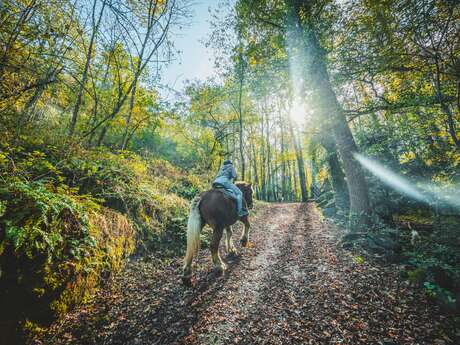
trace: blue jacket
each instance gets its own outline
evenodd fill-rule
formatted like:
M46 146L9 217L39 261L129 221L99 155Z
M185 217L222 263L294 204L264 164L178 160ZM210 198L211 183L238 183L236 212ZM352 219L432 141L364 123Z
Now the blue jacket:
M226 164L221 167L213 183L221 184L221 185L225 186L229 183L231 183L235 181L237 177L237 176L236 172L232 164Z

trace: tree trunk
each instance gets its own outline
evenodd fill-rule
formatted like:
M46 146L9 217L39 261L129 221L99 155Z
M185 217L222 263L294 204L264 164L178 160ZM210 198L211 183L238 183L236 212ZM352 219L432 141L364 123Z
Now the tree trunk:
M334 143L328 140L324 140L321 145L326 149L327 153L327 160L329 168L329 174L331 178L331 182L334 193L336 207L344 211L348 211L349 207L349 198L347 186L345 179L337 153L336 147Z
M295 181L295 175L293 172L295 168L295 167L292 166L292 164L296 164L288 160L288 173L289 177L288 182L289 200L292 201L295 199L295 193L293 192L296 192Z
M370 208L367 183L362 168L353 156L358 150L342 109L332 87L327 69L325 51L321 46L312 26L308 21L309 9L310 2L306 0L286 0L289 12L288 21L289 32L288 39L292 39L292 43L299 43L309 58L305 61L307 69L306 77L310 85L314 85L322 116L329 121L333 131L339 153L341 157L346 178L350 197L350 228L356 230L362 229L368 225L370 220Z
M265 168L265 164L266 160L265 153L265 139L264 134L265 122L264 115L265 117L265 112L262 113L261 130L261 146L260 163L260 167L261 189L261 195L263 200L266 200L266 187Z
M241 178L244 182L245 178L245 161L244 156L243 125L243 120L242 97L243 93L244 73L244 67L241 53L239 58L240 62L239 81L239 95L238 100L239 122L239 148L241 164Z
M253 166L253 180L255 185L256 191L256 196L259 200L260 196L260 190L258 174L257 167L257 157L256 153L255 144L253 141L251 144L252 148L252 152L253 160L252 158Z
M298 174L296 174L296 170L295 167L296 163L294 160L293 164L294 166L292 167L293 183L294 188L293 189L294 193L293 194L293 201L298 201L298 185L297 187Z
M278 196L278 180L277 176L278 174L277 170L278 170L276 166L277 158L278 147L277 146L278 142L277 138L277 134L275 132L274 139L274 149L271 151L273 152L272 157L272 168L271 166L272 172L272 179L273 193L273 197L275 201L278 201L279 197Z
M457 149L460 149L460 141L457 136L456 132L456 128L452 112L448 104L446 104L444 100L444 96L442 92L441 86L440 73L441 75L439 64L437 53L436 52L435 57L436 75L435 82L435 86L437 95L441 108L447 116L447 124L450 135Z
M86 54L86 60L84 69L82 75L75 105L73 111L69 128L69 136L72 137L74 133L78 118L78 114L80 109L83 93L86 83L91 62L91 58L92 52L94 46L95 40L106 4L104 0L102 5L97 22L95 22L94 17L98 0L94 0L92 10L93 26L89 45Z
M280 145L281 159L281 193L283 198L285 199L287 198L286 193L286 172L285 151L285 146L284 131L283 120L280 113L280 129L281 141Z
M330 171L331 180L332 184L335 194L335 201L337 208L345 211L349 211L349 198L347 186L346 182L344 178L345 177L341 168L337 154L335 153L329 153L327 159Z
M136 77L133 88L131 92L130 102L129 107L128 116L126 120L125 128L122 140L121 149L121 150L125 150L127 146L129 134L129 129L131 121L134 106L136 90L137 90L137 80L138 78Z
M104 139L107 132L108 126L107 124L106 126L104 126L101 130L100 134L98 138L96 146L98 147L102 145Z
M267 154L267 160L266 164L267 174L267 186L268 184L267 193L267 200L271 202L272 191L273 187L272 182L271 159L272 153L270 142L270 126L268 113L267 112L266 121L267 121L266 126L266 132Z
M296 135L293 128L291 119L288 119L288 123L290 132L293 142L297 161L299 180L300 185L301 197L302 202L306 202L308 199L308 195L306 183L305 166L303 157L302 150L299 140Z

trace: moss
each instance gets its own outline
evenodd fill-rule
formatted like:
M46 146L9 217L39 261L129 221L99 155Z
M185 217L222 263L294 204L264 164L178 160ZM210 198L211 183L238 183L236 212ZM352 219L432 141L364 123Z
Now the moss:
M1 195L7 200L5 213L1 219L1 246L3 250L0 259L1 276L0 281L2 305L6 306L0 313L0 319L21 322L26 320L30 323L45 324L66 312L72 307L88 300L98 285L105 272L114 272L121 268L123 259L134 251L135 245L135 233L133 227L126 217L111 210L97 206L92 200L40 183L27 183L14 180L2 190Z

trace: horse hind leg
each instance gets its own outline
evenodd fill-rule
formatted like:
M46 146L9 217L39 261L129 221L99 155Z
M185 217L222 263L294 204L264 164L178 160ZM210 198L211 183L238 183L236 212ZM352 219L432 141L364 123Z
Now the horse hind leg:
M222 273L226 270L227 266L222 260L219 253L219 244L223 234L223 228L221 227L214 227L213 230L212 240L210 245L211 253L215 271L219 273Z
M249 239L249 234L250 226L247 215L240 220L242 221L244 225L244 229L242 235L240 239L240 242L243 247L246 247L248 243Z
M237 255L238 253L234 245L232 237L233 233L232 228L231 226L225 228L226 232L225 241L226 252L231 255Z

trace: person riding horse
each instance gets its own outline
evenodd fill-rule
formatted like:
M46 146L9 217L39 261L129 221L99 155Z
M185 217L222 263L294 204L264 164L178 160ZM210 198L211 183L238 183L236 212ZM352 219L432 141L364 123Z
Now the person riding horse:
M237 208L237 214L239 218L246 216L249 212L243 204L243 195L241 191L234 183L237 177L236 171L231 161L226 159L223 164L219 170L215 179L212 185L214 189L215 188L223 188L236 200Z
M249 214L246 208L252 209L253 205L253 192L251 184L241 181L234 184L237 174L231 162L227 160L220 169L213 183L213 188L198 195L191 201L189 215L187 223L187 246L183 269L182 280L187 286L191 284L193 258L197 253L200 247L200 233L203 227L207 224L213 229L210 248L213 263L216 271L221 273L225 271L227 266L220 256L219 251L219 246L222 236L225 230L225 247L228 254L233 255L237 255L237 250L233 243L232 234L233 234L232 225L239 221L245 225L241 235L240 242L242 247L248 246L250 225L249 220ZM222 189L231 192L231 197L228 196L229 193L223 193Z

